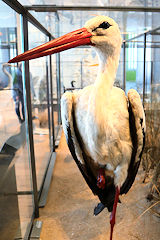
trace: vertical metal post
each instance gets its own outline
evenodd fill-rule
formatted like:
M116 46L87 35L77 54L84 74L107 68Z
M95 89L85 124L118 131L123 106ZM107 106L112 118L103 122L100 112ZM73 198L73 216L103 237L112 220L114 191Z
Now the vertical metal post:
M153 93L153 61L151 61L151 83L150 81L151 87L151 103L152 105Z
M48 122L49 132L49 136L50 148L51 150L51 144L52 146L51 141L51 123L50 108L50 90L49 77L48 66L49 68L48 63L48 57L46 57L46 83L47 97L47 102L48 116Z
M60 66L60 53L57 53L56 57L57 73L57 94L58 110L58 124L61 124L61 110L60 106L61 92L61 73L60 69L61 71ZM57 24L58 22L57 27L57 32L59 38L59 19L57 15L56 14L57 18Z
M144 54L143 63L144 61L143 69L144 67L143 72L143 105L144 107L145 95L145 82L146 68L146 32L144 35Z
M123 89L126 93L126 44L127 43L123 42Z
M34 148L33 134L32 117L31 99L30 84L30 80L29 67L29 63L27 60L25 63L25 79L26 97L27 112L28 126L29 144L30 152L31 166L32 176L33 192L34 202L35 212L35 216L36 218L39 217L38 198L37 184L36 171L35 159ZM23 16L23 26L24 44L24 51L28 50L28 21L26 16L24 14Z
M58 124L61 124L61 110L60 106L61 92L61 79L60 64L60 53L58 53L57 56L57 76L58 74L57 79L58 96L57 94L58 101L58 109L59 107L58 112Z
M52 74L52 58L50 54L49 58L50 72L50 90L51 98L50 96L51 106L51 115L52 131L52 141L53 151L55 151L55 141L54 126L55 128L54 121L54 115L53 100L53 89ZM49 42L51 39L51 37L49 37Z
M81 68L81 72L80 70L81 74L80 73L81 80L81 89L83 89L83 72L82 65L82 61L80 62L81 66L80 64Z

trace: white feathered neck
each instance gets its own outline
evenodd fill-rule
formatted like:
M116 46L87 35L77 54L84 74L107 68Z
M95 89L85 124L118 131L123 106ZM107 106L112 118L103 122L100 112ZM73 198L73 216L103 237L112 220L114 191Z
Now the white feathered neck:
M103 52L98 49L96 49L97 55L98 53L99 63L99 68L96 80L94 84L96 92L96 98L101 98L101 102L103 97L103 96L108 98L111 92L115 79L119 62L120 53L121 47L118 46L114 53L114 55L108 55L107 53Z

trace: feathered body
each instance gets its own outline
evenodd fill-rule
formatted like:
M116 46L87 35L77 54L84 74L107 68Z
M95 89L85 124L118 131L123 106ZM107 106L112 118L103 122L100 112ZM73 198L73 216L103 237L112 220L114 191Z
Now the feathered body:
M128 97L125 96L125 92L121 89L113 86L118 66L122 41L118 25L110 18L103 16L99 16L88 21L85 26L89 32L92 32L91 42L97 53L99 58L99 69L97 77L94 84L87 87L79 91L67 92L63 95L61 102L62 118L63 129L72 155L91 190L98 196L102 204L107 207L110 212L112 210L115 196L115 187L118 186L121 194L128 192L134 181L140 162L141 154L144 144L145 118L143 109L140 98L137 92L133 89L128 92ZM105 171L105 177L106 181L104 189L97 188L97 177L102 166ZM108 29L103 29L104 23L109 23Z
M82 139L83 145L83 149L87 156L91 157L95 162L101 165L105 165L108 164L108 170L115 170L118 165L122 163L122 159L129 164L131 158L132 146L130 134L129 123L129 118L127 98L125 96L124 91L116 87L112 87L109 92L105 92L103 88L97 89L95 85L92 85L78 92L70 93L66 93L63 97L62 101L70 95L72 96L72 100L76 122L79 133ZM79 161L83 164L83 158L81 155L81 151L76 148Z

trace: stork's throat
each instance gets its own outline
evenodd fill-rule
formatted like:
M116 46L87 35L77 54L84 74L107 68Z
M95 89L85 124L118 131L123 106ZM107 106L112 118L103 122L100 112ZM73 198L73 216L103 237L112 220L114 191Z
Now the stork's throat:
M118 51L117 54L108 54L107 52L97 51L99 60L99 69L97 79L97 81L101 81L101 82L105 81L107 85L113 85L116 75L118 66L119 64L119 55Z

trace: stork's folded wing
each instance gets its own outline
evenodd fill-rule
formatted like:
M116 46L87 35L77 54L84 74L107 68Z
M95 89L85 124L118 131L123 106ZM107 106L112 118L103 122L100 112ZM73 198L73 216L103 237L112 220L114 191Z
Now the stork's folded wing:
M132 185L135 179L140 163L145 143L145 133L146 129L145 120L145 115L141 101L139 94L134 89L130 89L128 93L128 100L129 104L128 108L129 114L129 118L130 132L133 146L131 160L130 165L128 171L128 175L126 180L121 188L121 194L126 193L128 192Z

